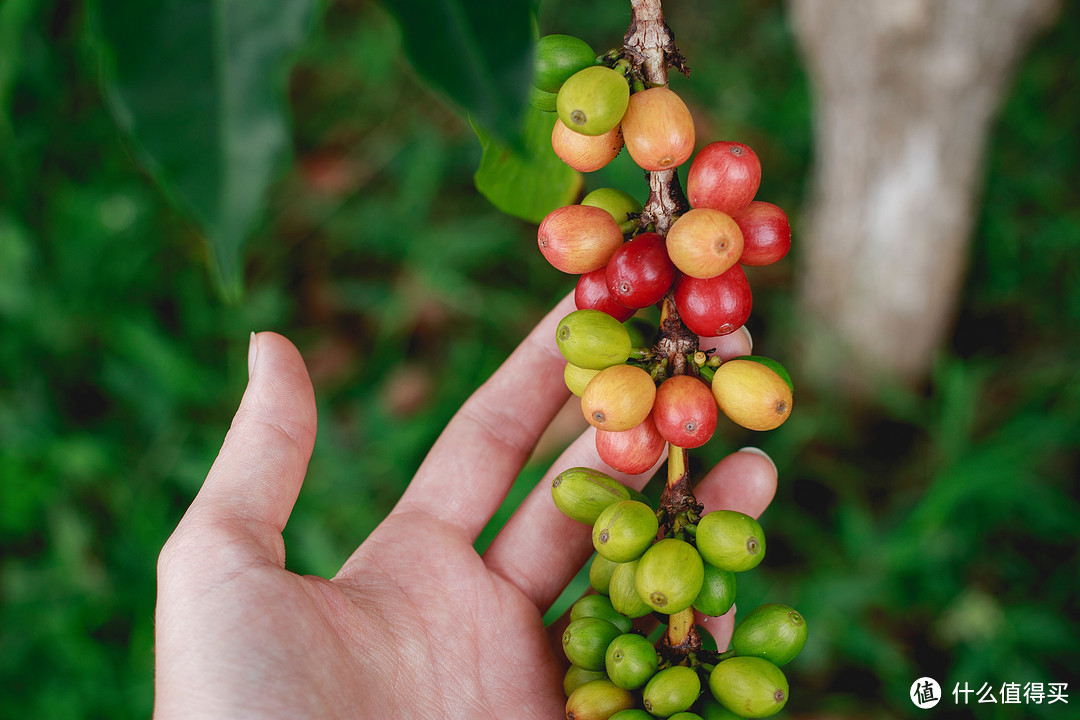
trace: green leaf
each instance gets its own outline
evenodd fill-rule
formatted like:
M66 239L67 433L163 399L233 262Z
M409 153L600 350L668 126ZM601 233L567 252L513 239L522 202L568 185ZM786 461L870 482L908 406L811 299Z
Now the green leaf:
M520 122L532 74L533 54L532 18L535 10L535 0L384 0L384 4L400 23L405 51L416 71L444 98L473 117L498 138L511 139Z
M117 122L129 133L139 160L174 202L192 214L208 239L225 296L235 297L241 288L241 246L264 211L267 188L289 158L289 133L284 93L290 57L304 39L315 9L312 0L171 0L143 3L97 0L95 41L102 61L104 89Z
M582 175L565 164L554 152L551 145L551 134L557 115L530 108L525 117L521 150L515 149L490 135L475 121L472 125L481 142L483 153L480 165L474 177L477 189L500 211L537 224L552 210L573 203L581 191L583 184Z

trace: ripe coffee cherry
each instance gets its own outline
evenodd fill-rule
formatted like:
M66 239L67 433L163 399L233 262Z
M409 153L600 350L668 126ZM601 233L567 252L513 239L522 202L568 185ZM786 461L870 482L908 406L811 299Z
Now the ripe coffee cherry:
M624 144L621 129L617 126L605 133L597 135L585 135L569 129L561 120L557 119L553 128L551 141L553 150L560 159L572 168L581 172L592 172L603 168L618 155Z
M733 634L731 646L739 656L756 656L764 658L779 667L793 660L801 651L807 639L807 625L802 615L789 606L780 604L767 604L755 608L740 621Z
M623 134L627 149L636 164L648 171L660 171L675 168L689 159L693 152L695 140L694 124L689 110L677 94L665 87L654 87L631 95L622 124Z
M616 249L607 263L605 273L608 289L612 297L620 304L634 309L647 307L661 301L675 279L675 268L668 256L663 235L650 232L639 235Z
M662 455L667 443L658 431L650 414L640 425L625 431L617 432L602 430L596 430L595 444L600 459L616 470L633 475L640 474L652 468ZM710 393L709 400L715 411L715 402Z
M725 510L717 510L704 515L699 522L696 535L697 549L705 562L721 569L733 572L743 572L757 566L764 557L766 547L764 534L760 525L755 519L741 512Z
M611 681L620 687L631 690L643 687L656 672L659 662L659 658L655 648L648 639L640 635L627 633L614 639L607 648L605 660L605 669Z
M621 190L606 187L594 190L586 195L579 204L603 208L609 212L619 225L624 234L630 233L639 226L638 217L642 210L642 205L631 195Z
M638 618L652 613L652 608L641 599L636 590L636 571L639 561L635 560L630 562L618 564L611 576L609 587L609 595L614 608L622 614L630 618Z
M594 369L581 368L570 363L566 363L564 370L564 381L568 389L575 395L580 397L588 383L600 370Z
M600 311L591 309L582 309L570 313L560 322L556 332L556 340L558 348L567 361L581 368L599 370L624 363L628 359L631 349L630 336L625 327L616 319Z
M759 657L732 657L718 663L709 677L709 686L714 697L727 709L741 717L760 718L772 716L781 710L788 700L788 683L782 671L770 662Z
M698 698L701 693L701 682L696 670L688 666L676 665L660 671L649 680L643 692L643 704L646 710L659 717L668 717L678 712L687 710Z
M738 262L745 266L765 266L776 262L785 257L791 247L791 229L786 213L779 207L770 203L756 200L734 218L743 234L743 250Z
M604 619L592 617L584 617L570 622L562 636L562 642L564 653L571 663L588 670L604 670L606 648L622 631Z
M630 430L645 420L651 410L655 396L656 387L649 373L642 369L631 365L616 365L600 371L586 386L581 403L584 416L588 422L599 429L615 431Z
M572 664L567 670L564 676L563 683L564 694L568 697L579 687L594 680L607 679L607 675L605 671L599 670L587 670Z
M695 448L705 444L712 436L718 420L718 408L709 386L697 378L685 375L676 375L667 379L658 387L653 409L653 418L660 435L673 445L683 448Z
M667 538L658 541L646 550L640 559L635 575L635 586L640 598L655 611L666 614L673 614L689 608L700 592L704 577L704 569L702 557L694 547L685 541L672 538Z
M659 526L657 517L652 508L645 504L634 500L627 500L612 504L601 513L593 526L592 539L594 547L598 553L615 562L624 563L637 559L649 548L656 536Z
M563 272L574 274L586 273L604 267L613 252L624 242L622 233L610 214L598 208L578 205L560 207L548 214L541 223L538 230L538 245L541 252L551 265Z
M575 289L575 304L578 309L594 309L606 313L620 322L624 322L634 315L637 310L622 305L613 297L608 287L606 271L606 266L580 276Z
M565 81L574 74L587 67L594 65L596 61L596 55L592 49L584 40L569 35L551 34L540 38L535 47L534 73L532 85L540 90L553 94L557 93Z
M709 144L698 153L691 165L687 177L687 198L693 208L712 208L734 216L746 208L753 199L759 187L761 176L761 165L756 153L745 145L735 142L722 141Z
M749 317L752 305L752 296L749 283L740 265L736 264L716 277L701 279L685 276L677 280L675 288L675 301L682 320L690 330L701 336L714 337L729 334L745 324Z
M730 571L720 569L708 563L704 563L704 578L701 591L693 604L694 608L706 615L717 617L727 612L733 604L736 596L737 583L735 574Z
M565 708L567 720L606 720L621 710L633 708L636 703L633 692L614 685L610 680L595 680L577 688L567 701Z
M629 633L632 628L632 624L629 619L616 611L607 597L603 595L586 595L572 605L570 613L571 621L584 617L598 617L612 623L624 633Z
M630 498L629 490L616 480L601 472L583 467L576 467L564 471L553 479L551 489L553 499L557 507L567 516L582 523L593 525L605 508L612 504Z
M734 422L748 429L761 431L774 429L784 423L789 416L793 405L793 397L790 385L776 371L764 364L746 358L726 361L717 369L712 381L712 391L721 411Z
M738 225L729 215L720 211L705 208L690 210L681 216L672 224L667 237L668 252L672 262L685 274L700 279L705 279L717 276L737 263L744 249L744 237Z
M626 111L629 98L629 87L625 78L620 72L603 66L592 66L579 71L566 80L558 92L557 109L559 117L570 130L587 135L602 135L617 127Z

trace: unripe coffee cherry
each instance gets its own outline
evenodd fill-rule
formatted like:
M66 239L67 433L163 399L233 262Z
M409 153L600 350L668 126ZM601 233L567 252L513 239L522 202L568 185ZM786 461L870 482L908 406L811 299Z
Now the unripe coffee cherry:
M738 262L745 266L765 266L776 262L786 256L791 247L791 228L786 213L776 205L762 201L754 201L734 218L742 233L744 242L742 254Z
M608 287L606 272L606 267L581 275L575 289L575 304L578 309L594 309L606 313L620 322L626 322L637 310L619 304L612 295Z
M595 680L577 688L567 701L565 708L567 720L607 720L618 711L633 708L636 703L633 693L615 685L608 680Z
M562 643L565 655L571 663L588 670L603 670L604 666L606 649L610 642L623 633L618 628L605 620L593 617L584 617L570 622L562 636Z
M708 563L704 563L704 577L701 590L693 605L695 609L708 616L718 617L728 612L733 604L736 596L737 583L735 574L730 571L720 569Z
M613 503L600 514L593 526L592 539L594 547L598 553L615 562L624 563L636 560L651 546L658 532L658 520L654 510L646 504L631 500Z
M603 679L608 679L605 671L599 670L587 670L575 665L571 665L564 675L563 684L564 694L568 697L579 687L591 681Z
M580 397L588 383L600 370L594 369L581 368L570 363L566 363L564 370L564 381L568 389L575 395Z
M604 595L610 595L610 585L613 573L619 564L609 560L601 555L596 554L591 561L589 571L589 578L590 586L597 592Z
M702 716L697 713L687 711L683 711L670 716L668 720L705 720Z
M719 662L710 674L709 686L715 699L728 709L741 717L754 718L770 717L780 711L788 700L788 683L782 671L767 660L755 657L733 657Z
M734 216L746 208L754 198L761 180L761 165L756 153L744 144L734 142L721 141L709 144L698 153L691 165L687 177L687 198L693 208L712 208Z
M744 241L742 233L736 221L723 212L706 208L689 210L677 219L672 225L667 236L667 249L672 262L685 274L695 278L706 279L719 275L737 263L743 251Z
M697 710L701 720L743 720L744 716L731 711L722 705L713 697L711 692L704 694L698 703Z
M564 471L553 479L551 489L553 499L557 507L567 516L577 521L592 525L604 510L612 504L630 498L629 490L616 480L601 472L586 467L576 467Z
M668 538L657 541L642 555L635 573L635 586L640 598L655 611L666 614L673 614L689 608L700 592L704 577L704 569L702 557L694 547L685 541L672 538Z
M683 448L695 448L705 444L712 436L718 420L718 408L709 386L697 378L686 375L676 375L667 379L658 387L653 408L653 418L660 435L673 445Z
M784 423L789 416L793 405L793 396L789 384L774 370L764 364L746 359L736 359L725 362L717 369L712 382L712 392L721 411L734 422L749 429L761 431L773 429Z
M638 309L647 307L661 301L675 279L675 268L668 256L663 236L653 232L645 232L616 249L606 265L605 274L609 292L618 303L628 307Z
M619 225L624 235L631 232L639 226L638 217L642 210L642 205L632 196L624 191L613 188L599 188L589 193L582 199L580 204L599 207L608 211Z
M608 720L655 720L656 717L646 711L638 708L631 708L633 709L623 710L611 716Z
M529 90L528 99L531 106L543 112L555 112L557 96L556 93L546 92L530 86Z
M624 144L621 129L617 126L605 133L596 136L582 134L571 130L560 120L556 120L552 133L552 147L557 156L570 167L580 172L593 172L606 166L618 155Z
M630 562L618 564L611 576L609 587L609 596L615 609L622 614L632 618L638 618L652 613L652 608L641 599L636 590L636 571L639 561L635 560Z
M651 415L630 430L618 432L603 430L596 430L595 444L600 459L616 470L633 475L645 472L654 466L665 450L667 443L658 431ZM709 400L715 411L716 404L710 393Z
M541 252L550 264L560 271L571 274L585 273L604 267L614 251L624 242L622 233L610 214L598 208L579 205L571 205L555 209L545 217L538 229L538 245Z
M763 531L757 520L741 512L726 510L717 510L706 514L698 522L696 536L697 550L705 562L718 568L732 572L743 572L757 566L765 556L766 545Z
M592 49L584 40L569 35L551 34L540 38L535 47L534 72L532 85L545 92L555 94L569 77L583 69L596 64L596 55Z
M690 667L677 665L660 671L649 680L643 692L643 706L652 714L661 717L669 717L675 713L687 710L698 698L701 693L701 682L696 670Z
M602 135L617 127L626 111L629 98L629 87L625 78L620 72L603 66L593 66L581 70L566 80L558 92L557 109L559 117L570 130L587 135Z
M624 633L629 633L632 628L632 624L628 618L615 610L609 598L603 595L596 594L583 596L571 606L570 615L571 621L584 617L596 617L606 620L614 625Z
M622 124L624 141L631 156L637 165L648 171L661 171L675 168L688 160L693 152L695 140L694 124L690 111L676 93L665 87L654 87L633 94L630 98Z
M740 265L736 264L719 275L705 280L683 275L675 284L675 301L682 320L690 330L701 336L714 337L732 333L745 324L751 312L752 298L749 282Z
M645 420L652 409L656 388L649 373L638 367L627 365L616 365L604 369L591 380L583 392L581 402L584 417L590 424L599 429L618 431L630 430Z
M615 638L607 648L605 660L605 668L610 680L620 687L631 690L643 687L657 670L659 658L655 648L648 639L640 635L628 633Z
M583 309L569 313L560 323L556 332L556 339L559 350L567 361L581 368L601 370L608 367L621 365L628 359L631 348L629 333L619 321L600 311L591 309Z
M749 613L738 623L732 636L731 646L739 656L757 656L768 660L779 667L788 663L800 653L806 642L808 633L806 622L802 615L789 606L781 604L766 604L756 608Z

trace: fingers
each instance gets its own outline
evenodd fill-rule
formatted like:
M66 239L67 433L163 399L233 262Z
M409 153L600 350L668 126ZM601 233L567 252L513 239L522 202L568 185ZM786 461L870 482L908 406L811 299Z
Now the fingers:
M179 526L189 537L197 536L199 527L225 528L255 542L255 551L283 566L280 534L290 515L304 478L316 435L316 409L313 389L306 368L298 351L288 340L277 334L265 332L253 336L249 357L249 383L219 454L199 492Z
M777 469L771 459L762 451L755 448L743 448L720 461L701 481L695 491L696 497L705 507L705 512L716 510L736 510L756 518L762 514L774 497L777 485Z
M549 313L484 385L476 391L454 417L437 441L392 513L421 512L459 526L474 540L500 504L543 431L564 403L569 393L563 379L564 360L556 347L555 335L558 322L573 309L573 297L569 294Z
M591 528L564 515L555 505L551 496L551 481L562 471L573 467L584 466L601 470L628 486L639 490L651 478L663 460L647 472L633 476L618 472L599 459L595 447L595 428L589 428L564 452L530 493L496 537L483 556L487 566L511 581L544 612L551 605L592 553Z

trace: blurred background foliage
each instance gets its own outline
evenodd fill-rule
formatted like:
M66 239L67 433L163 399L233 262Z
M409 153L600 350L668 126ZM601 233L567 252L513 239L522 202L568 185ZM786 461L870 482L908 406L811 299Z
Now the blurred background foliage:
M155 555L204 478L244 387L249 331L277 329L299 344L315 381L321 427L308 479L286 533L291 568L329 575L390 508L445 422L555 300L574 285L535 253L535 228L497 212L472 187L480 147L467 122L428 91L403 57L401 32L381 6L362 0L324 0L287 84L294 163L271 187L269 204L245 250L243 301L230 307L217 293L201 233L141 168L106 104L84 2L60 0L0 1L0 718L146 718L152 703L152 629ZM1080 157L1080 62L1072 30L1080 25L1080 4L1066 2L1062 17L1024 60L993 137L970 271L954 335L924 387L881 386L874 401L858 403L799 384L799 313L791 298L791 261L753 271L755 348L787 363L798 385L798 409L785 427L762 436L727 425L696 461L702 468L736 447L758 443L776 459L782 477L776 501L764 516L771 557L739 587L742 608L773 600L798 606L812 625L810 644L792 667L790 716L903 717L913 711L906 694L913 679L930 674L948 690L956 683L1067 682L1077 691L1078 480L1080 469L1080 210L1075 190ZM670 3L667 15L694 73L671 81L694 109L703 139L736 138L754 147L764 163L761 197L788 209L797 235L811 148L811 100L781 2ZM540 30L580 35L599 51L620 43L629 16L625 3L584 4L558 0L541 5ZM938 705L937 717L1068 717L1078 698L1065 705ZM503 518L580 425L571 412L544 443L509 497ZM585 186L615 185L644 198L641 175L622 157Z

